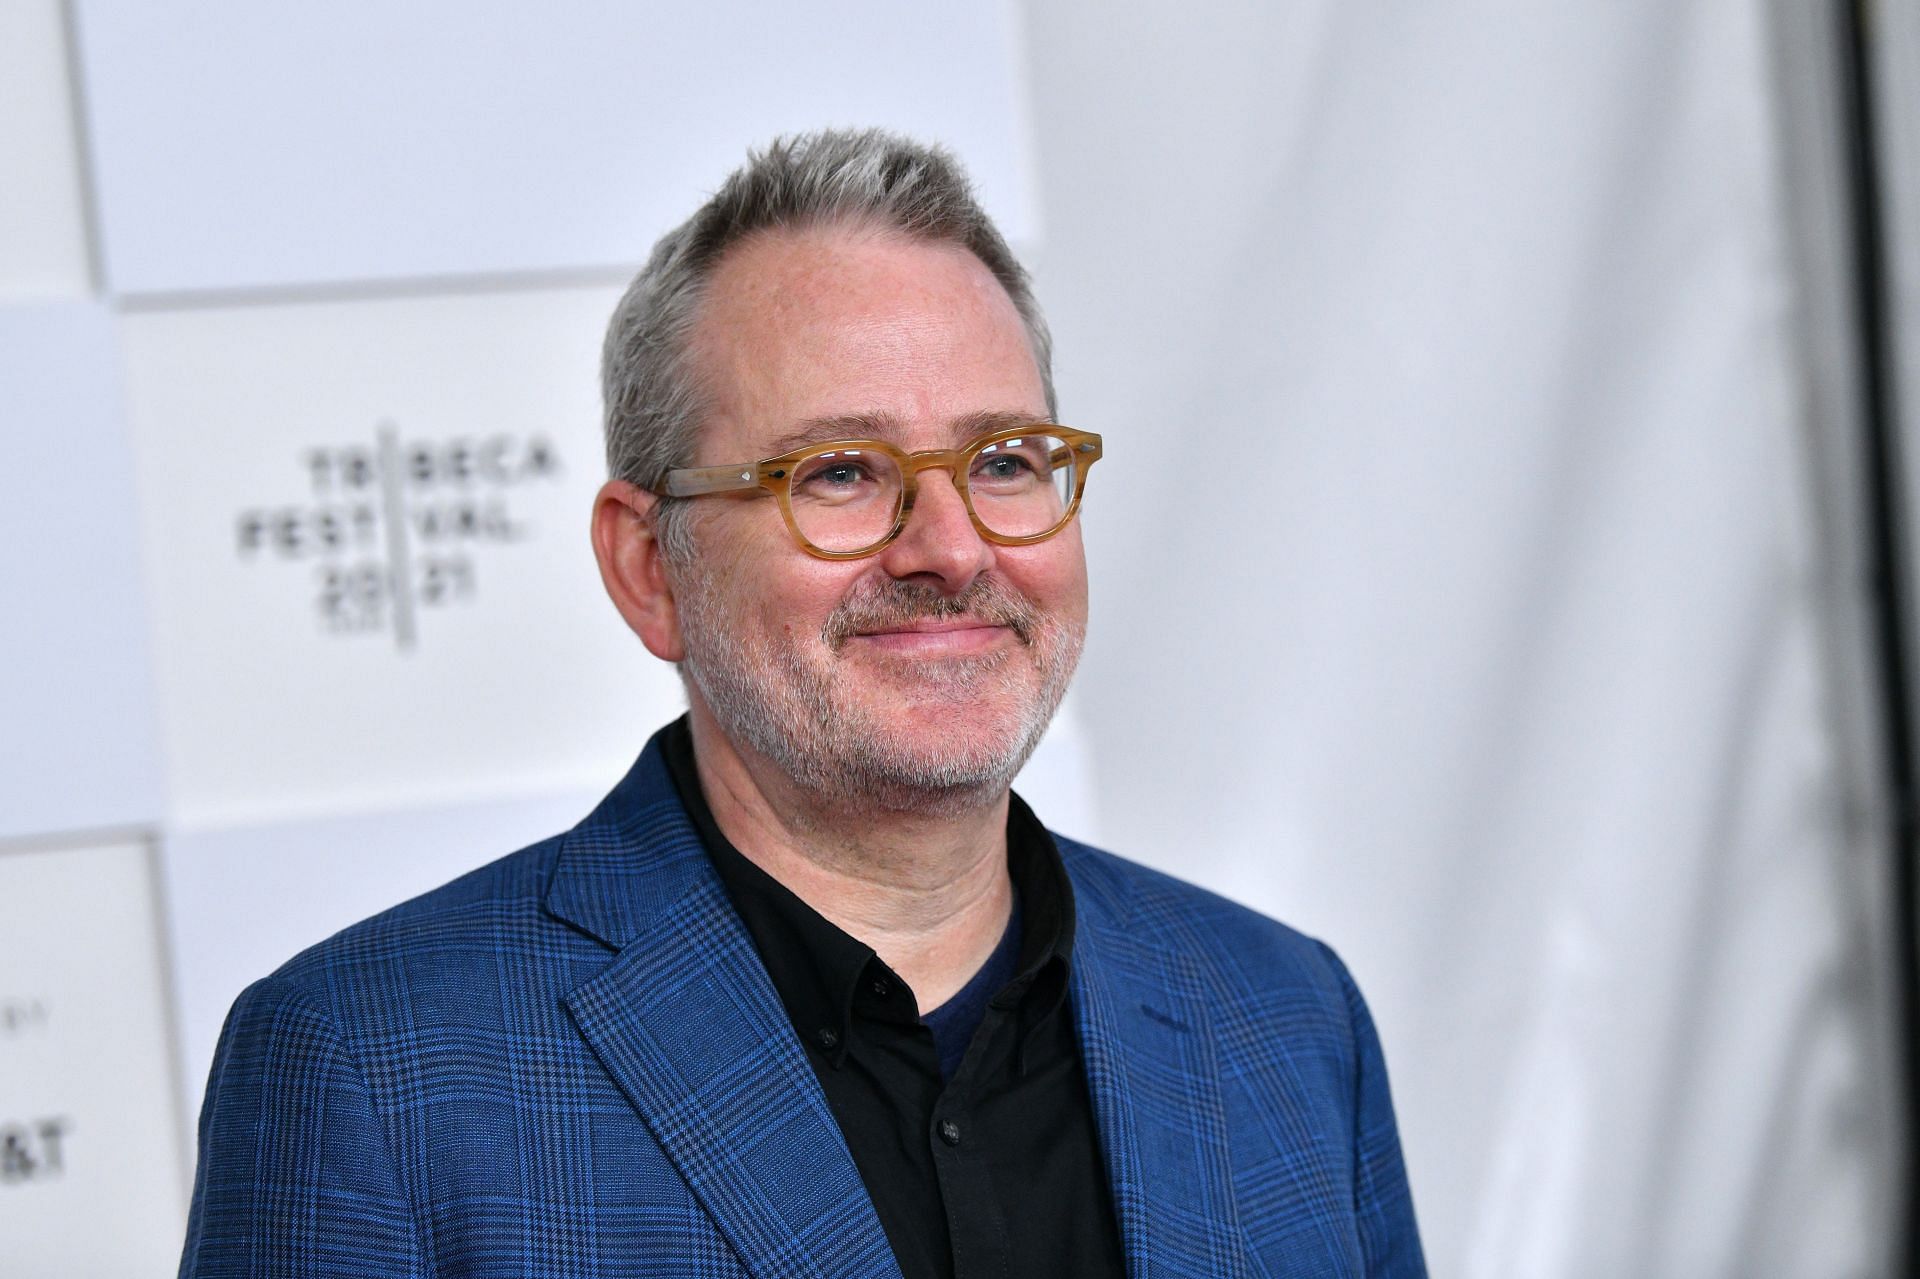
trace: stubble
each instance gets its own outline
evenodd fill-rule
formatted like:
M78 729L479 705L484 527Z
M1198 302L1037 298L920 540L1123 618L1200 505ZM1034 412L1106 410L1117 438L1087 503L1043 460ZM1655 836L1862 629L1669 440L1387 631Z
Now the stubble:
M1064 695L1084 642L1084 626L1052 618L992 575L979 577L952 597L919 583L869 578L836 607L822 625L817 644L807 645L784 632L769 637L727 616L710 574L694 570L677 593L686 652L680 672L700 693L725 733L771 761L799 787L829 807L865 807L939 814L998 800L1036 748ZM924 620L964 619L1007 627L1019 643L983 654L933 660L896 658L858 672L845 656L855 635ZM875 698L933 709L957 729L985 717L984 731L943 733L903 727Z

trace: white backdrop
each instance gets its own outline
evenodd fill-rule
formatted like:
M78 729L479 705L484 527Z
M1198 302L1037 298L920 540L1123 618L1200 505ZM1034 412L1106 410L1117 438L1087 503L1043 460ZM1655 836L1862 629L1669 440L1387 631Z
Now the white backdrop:
M1862 953L1871 869L1848 858L1820 660L1814 554L1767 51L1756 4L1483 5L1396 11L1339 4L1228 9L1197 26L1169 6L1042 6L1033 44L1056 59L1036 92L1050 237L1041 275L1063 346L1063 416L1116 438L1087 519L1100 575L1084 690L1104 817L1135 853L1214 883L1341 946L1381 1016L1421 1218L1436 1273L1481 1275L1835 1275L1873 1272L1882 1255L1886 1104L1868 1045L1875 957ZM1203 477L1215 491L1182 505L1167 486Z
M1817 606L1834 591L1817 537L1800 333L1809 312L1793 267L1761 0L1583 6L1125 5L1049 0L879 22L794 11L808 56L740 36L719 11L482 6L450 46L424 8L326 8L288 24L233 3L151 7L83 0L72 82L57 6L23 0L4 11L0 164L25 177L0 208L0 333L25 333L0 402L35 498L0 509L0 589L50 623L6 628L0 868L45 898L110 855L117 900L147 900L161 935L101 927L92 942L168 998L114 1066L137 1075L159 1119L177 1072L188 1120L218 1015L243 983L330 929L560 824L613 776L674 696L595 596L582 530L592 482L594 332L633 258L751 143L777 128L852 116L954 141L1032 258L1056 334L1064 417L1110 441L1085 513L1096 589L1093 635L1071 710L1023 787L1055 824L1218 888L1332 941L1361 977L1384 1036L1433 1271L1485 1277L1882 1274L1891 1160L1873 854L1843 827L1857 746ZM73 1274L71 1211L116 1215L126 1167L82 1164L0 1190L0 1229L31 1274ZM1 958L0 1074L109 1007L82 980ZM368 563L385 587L469 587L402 626L384 595L342 621L327 576ZM122 1240L166 1274L180 1182L155 1159ZM0 1124L71 1113L118 1123L74 1030L53 1098ZM449 450L496 442L522 460L537 435L563 463L496 486L446 470ZM433 479L343 496L345 474L385 441L428 450ZM470 577L420 562L433 520L464 503L503 537L461 550ZM895 51L878 81L850 32ZM83 500L102 513L78 538L61 531ZM738 90L704 112L695 85Z

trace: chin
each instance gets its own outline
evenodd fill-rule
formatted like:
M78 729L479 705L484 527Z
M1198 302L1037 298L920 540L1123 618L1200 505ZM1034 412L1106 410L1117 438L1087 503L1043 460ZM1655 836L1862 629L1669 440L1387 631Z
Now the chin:
M901 797L918 796L919 802L898 807L922 806L929 797L947 795L957 800L997 800L1024 765L1046 730L1052 708L1029 703L1024 707L1003 707L981 717L977 703L972 706L974 717L945 702L914 707L893 706L883 722L868 721L871 728L842 737L835 751L850 780L871 799L890 792Z
M1033 748L1025 743L997 743L993 749L955 750L944 744L942 750L888 750L884 743L870 739L850 757L840 761L843 766L834 790L845 798L890 811L940 816L983 807L1000 801Z

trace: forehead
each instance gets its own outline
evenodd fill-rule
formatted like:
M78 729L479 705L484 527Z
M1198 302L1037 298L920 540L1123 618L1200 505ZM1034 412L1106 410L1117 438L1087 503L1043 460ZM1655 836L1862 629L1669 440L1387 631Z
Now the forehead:
M762 233L729 250L709 280L690 348L709 395L710 412L702 431L702 459L729 461L807 432L811 424L853 419L873 423L873 433L919 447L940 447L977 430L983 414L1044 419L1044 390L1023 323L1009 296L988 268L962 246L912 240L897 234L860 228L823 227Z

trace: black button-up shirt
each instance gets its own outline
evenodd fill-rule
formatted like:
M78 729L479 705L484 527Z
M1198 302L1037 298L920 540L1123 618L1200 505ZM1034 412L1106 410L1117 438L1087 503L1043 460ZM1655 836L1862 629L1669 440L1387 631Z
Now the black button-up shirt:
M1124 1275L1124 1261L1066 990L1074 923L1071 888L1053 840L1017 795L1010 802L1006 843L1016 905L1008 934L968 987L923 1018L911 990L870 948L838 928L732 847L715 823L698 781L690 731L684 718L669 727L663 746L676 786L763 959L828 1099L905 1279L1056 1279Z

